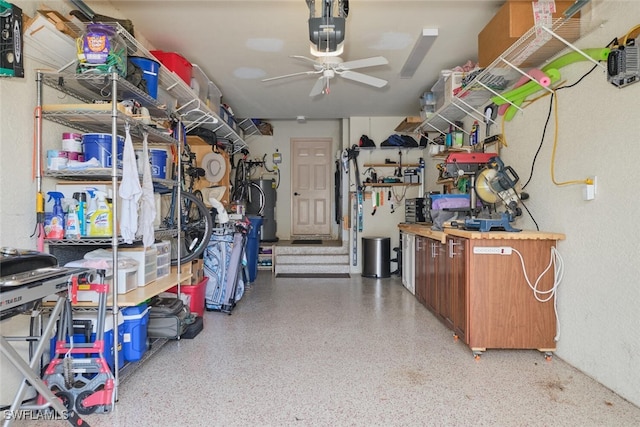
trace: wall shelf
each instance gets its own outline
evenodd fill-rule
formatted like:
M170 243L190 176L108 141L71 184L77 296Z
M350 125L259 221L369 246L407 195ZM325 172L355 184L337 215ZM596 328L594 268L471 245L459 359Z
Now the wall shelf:
M236 131L226 122L220 118L219 113L211 110L204 101L200 100L191 87L176 74L161 65L158 75L159 87L178 102L175 106L166 105L170 113L179 115L187 131L200 127L208 129L215 132L220 142L228 141L229 151L233 154L248 146L240 134L241 130ZM127 46L129 55L149 58L161 62L117 23L112 23L119 35L124 39Z
M414 133L431 132L446 133L453 122L462 120L466 116L470 116L473 120L484 121L483 114L480 108L489 102L492 97L497 96L511 87L523 76L530 76L522 69L539 66L566 48L583 53L560 35L572 34L572 39L580 38L581 32L580 20L576 18L566 19L562 18L554 20L551 28L541 27L533 27L492 63L487 67L483 69L454 96L431 116L415 127Z

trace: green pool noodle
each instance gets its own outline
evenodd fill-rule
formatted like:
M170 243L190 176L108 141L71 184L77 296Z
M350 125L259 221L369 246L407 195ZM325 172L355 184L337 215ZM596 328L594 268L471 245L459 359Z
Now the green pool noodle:
M580 53L575 51L566 54L556 59L540 69L545 72L553 81L552 70L558 70L558 69L579 61L584 61L587 59ZM611 50L608 48L589 48L582 51L586 55L597 61L606 61ZM511 101L522 95L522 91L528 91L531 86L539 86L536 81L531 81L526 84L501 95ZM492 100L497 105L501 105L507 102L499 97L493 97ZM524 86L528 86L526 90Z
M533 80L525 84L501 95L503 97L495 96L491 98L492 102L499 106L509 102L513 103L516 99L523 99L538 91L543 88L537 81ZM556 69L548 69L545 73L547 74L553 83L560 79L560 72Z
M554 60L542 68L542 72L552 68L559 69L576 62L588 60L579 52L573 51L562 56ZM607 61L610 52L610 48L589 48L582 50L582 52L596 61Z
M514 106L515 104L518 108L519 107L521 106L525 99L526 98L523 98L513 102L513 105L509 105L504 115L504 120L509 121L511 121L515 115L519 110L515 107Z

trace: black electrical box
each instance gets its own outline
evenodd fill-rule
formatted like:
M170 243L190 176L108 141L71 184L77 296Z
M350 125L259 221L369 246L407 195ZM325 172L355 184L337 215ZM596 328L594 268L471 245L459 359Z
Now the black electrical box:
M0 76L19 77L24 77L23 54L23 33L22 12L21 8L7 2L0 0Z
M414 198L410 199L405 199L405 223L412 223L427 222L426 217L426 207L425 198Z

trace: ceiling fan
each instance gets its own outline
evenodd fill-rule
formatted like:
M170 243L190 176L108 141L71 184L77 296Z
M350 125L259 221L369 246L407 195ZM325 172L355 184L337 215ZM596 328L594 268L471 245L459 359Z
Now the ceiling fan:
M330 80L337 75L354 81L379 88L383 87L387 84L386 80L381 79L357 72L352 70L363 68L388 64L388 60L381 56L358 60L344 62L340 56L344 50L345 23L349 10L349 0L322 0L321 11L322 17L315 17L316 9L315 0L305 0L311 13L308 20L310 47L310 52L316 59L295 55L290 57L312 64L315 70L290 74L269 78L261 80L265 82L301 75L320 74L310 93L310 97L330 93ZM337 16L334 16L334 3L336 3L336 10Z
M315 59L297 55L290 56L308 63L314 66L314 70L300 72L264 79L261 81L266 82L301 75L307 75L320 74L309 95L311 97L330 93L330 80L336 76L379 88L383 87L387 84L386 80L367 75L353 70L363 68L389 64L385 57L380 56L357 60L342 62L342 58L335 56L326 56Z

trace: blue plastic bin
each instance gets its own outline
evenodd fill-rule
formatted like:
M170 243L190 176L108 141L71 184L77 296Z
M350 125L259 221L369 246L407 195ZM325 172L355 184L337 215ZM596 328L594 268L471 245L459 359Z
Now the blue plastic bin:
M246 251L248 274L248 282L253 283L257 277L258 265L259 243L261 239L261 229L263 218L259 216L248 216L248 218L251 222L251 229L248 235L246 247Z

